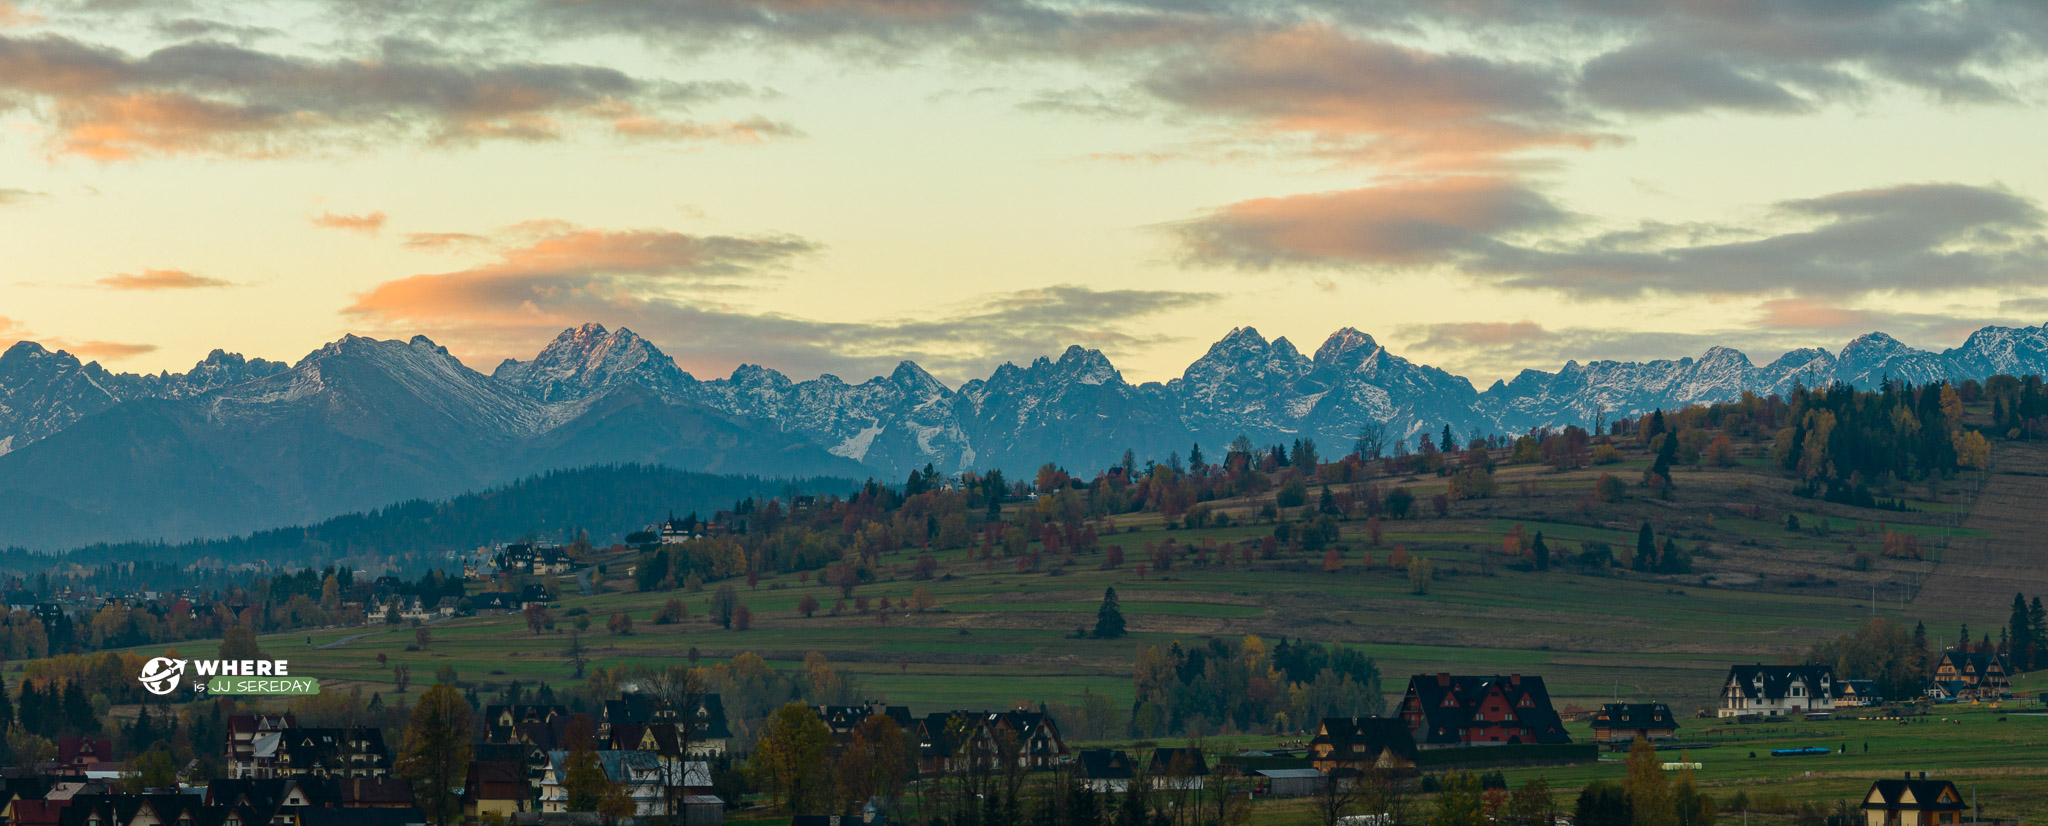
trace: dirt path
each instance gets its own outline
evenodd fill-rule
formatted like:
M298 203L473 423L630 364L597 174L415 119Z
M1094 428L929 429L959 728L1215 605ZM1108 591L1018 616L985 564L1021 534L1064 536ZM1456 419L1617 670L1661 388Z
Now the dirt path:
M1994 469L1961 527L1985 531L1985 537L1953 540L1940 562L1922 586L1915 605L1955 609L1959 612L2004 617L2015 592L2048 598L2048 444L2002 442L1995 449Z

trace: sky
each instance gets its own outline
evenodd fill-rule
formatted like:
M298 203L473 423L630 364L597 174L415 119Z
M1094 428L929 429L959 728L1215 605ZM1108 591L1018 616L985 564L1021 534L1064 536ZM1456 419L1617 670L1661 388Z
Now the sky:
M2048 3L2019 0L510 0L421 4L390 0L0 0L0 344L30 339L125 372L183 371L215 348L290 362L345 334L430 337L479 370L533 354L564 328L591 321L636 330L703 379L745 363L861 381L909 357L952 384L1076 344L1103 349L1131 381L1171 379L1233 327L1252 326L1309 353L1336 329L1357 327L1401 355L1486 382L1570 360L1671 358L1732 345L1761 362L1796 346L1834 347L1874 329L1927 349L1954 347L1977 327L2048 322Z

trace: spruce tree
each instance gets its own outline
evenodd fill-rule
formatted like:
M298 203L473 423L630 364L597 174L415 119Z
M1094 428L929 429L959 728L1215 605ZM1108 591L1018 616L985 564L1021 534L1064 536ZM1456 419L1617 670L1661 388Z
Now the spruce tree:
M2031 602L2029 613L2029 624L2033 632L2034 649L2028 653L2029 659L2024 665L2015 663L2014 668L2032 670L2048 665L2048 644L2044 644L2043 636L2048 636L2048 611L2044 611L2043 601L2037 595Z
M1653 569L1657 552L1652 528L1649 522L1645 521L1641 525L1636 545L1636 552L1632 567L1639 571L1648 571Z
M1550 551L1545 542L1542 532L1538 531L1534 536L1531 550L1533 555L1536 569L1540 571L1548 570Z
M2036 634L2028 604L2022 594L2016 592L2006 633L2008 657L2014 669L2025 669L2030 660L2028 652L2034 650Z
M1125 622L1120 612L1118 597L1113 587L1106 588L1099 610L1097 620L1092 636L1099 639L1116 639L1126 636Z

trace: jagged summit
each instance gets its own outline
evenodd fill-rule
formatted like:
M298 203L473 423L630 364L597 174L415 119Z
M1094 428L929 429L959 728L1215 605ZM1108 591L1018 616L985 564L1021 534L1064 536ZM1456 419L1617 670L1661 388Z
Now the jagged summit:
M91 451L188 438L207 446L162 480L79 481L134 491L188 477L245 491L292 490L295 506L310 507L343 488L278 480L348 469L367 487L345 494L354 506L427 490L390 480L420 479L467 485L499 467L550 468L601 461L680 460L693 469L723 467L745 472L836 467L851 475L893 479L927 464L946 471L997 467L1025 473L1048 461L1074 468L1106 466L1127 450L1161 458L1197 442L1212 450L1244 434L1262 445L1306 438L1338 451L1369 425L1386 425L1391 439L1451 428L1458 434L1510 433L1806 386L1975 378L2001 373L2048 373L2048 327L1985 327L1947 352L1917 350L1882 332L1860 336L1836 351L1804 347L1758 365L1737 349L1713 346L1695 357L1641 361L1568 361L1555 371L1525 370L1480 392L1465 378L1402 357L1357 328L1339 328L1307 356L1285 337L1267 338L1252 325L1232 328L1168 382L1132 385L1103 351L1076 344L951 388L911 360L855 384L830 375L798 381L762 364L742 364L725 377L699 380L633 330L590 323L564 329L528 360L504 360L488 376L470 369L427 336L392 341L348 334L290 365L215 350L184 374L120 375L31 341L0 352L0 477L106 466ZM249 477L230 479L210 469L237 467L237 455L248 459Z

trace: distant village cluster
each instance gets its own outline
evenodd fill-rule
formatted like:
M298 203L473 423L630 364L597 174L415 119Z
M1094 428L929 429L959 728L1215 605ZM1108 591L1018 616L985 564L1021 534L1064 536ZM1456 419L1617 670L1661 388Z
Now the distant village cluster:
M584 713L558 702L486 703L475 715L450 685L435 685L411 711L403 733L372 725L306 726L294 712L232 712L221 723L216 776L196 776L199 764L160 766L161 749L126 755L110 737L59 737L52 759L7 772L0 821L13 826L606 826L624 823L718 825L743 795L764 794L801 826L892 823L916 802L914 822L1005 826L1039 822L1120 825L1128 808L1169 823L1226 824L1230 813L1264 800L1301 800L1340 824L1395 823L1406 799L1422 788L1444 798L1503 786L1485 767L1592 762L1603 751L1628 751L1632 774L1672 772L1670 806L1712 812L1671 750L1684 748L1680 720L1666 704L1621 702L1557 711L1540 675L1412 675L1397 707L1387 716L1323 718L1309 739L1266 749L1214 749L1193 738L1185 745L1140 744L1139 749L1070 747L1055 716L1042 708L914 714L902 705L789 703L774 711L751 743L737 742L722 697L686 670L672 669L648 691L627 690ZM1715 716L1746 721L1813 719L1886 702L1868 683L1836 679L1828 666L1754 664L1730 666ZM1873 781L1861 807L1872 823L1956 824L1967 806L1952 783L1907 775ZM1928 697L2010 698L2002 656L1948 651L1928 689ZM1535 780L1517 796L1498 791L1499 822L1561 824L1600 810L1607 786L1588 785L1573 808L1558 806ZM1574 744L1565 724L1590 720L1593 741Z

